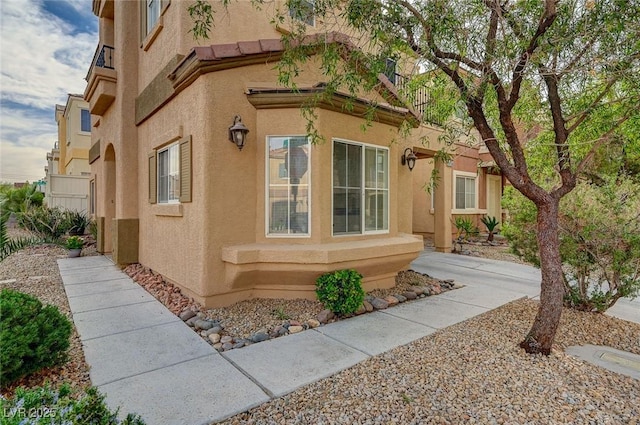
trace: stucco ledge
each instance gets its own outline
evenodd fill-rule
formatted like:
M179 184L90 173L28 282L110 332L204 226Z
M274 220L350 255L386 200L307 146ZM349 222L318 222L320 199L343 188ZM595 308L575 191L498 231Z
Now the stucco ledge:
M222 261L237 265L258 263L319 264L327 264L409 254L415 253L416 257L424 248L422 237L418 235L401 234L394 237L365 240L349 241L320 244L293 244L287 245L263 244L250 244L224 247L222 251Z
M225 288L216 294L205 296L207 305L222 305L250 297L283 298L302 298L315 299L315 281L323 273L344 269L354 269L363 275L362 287L367 291L379 288L389 288L395 286L395 275L401 270L405 270L424 248L421 236L399 235L394 237L320 244L293 244L289 245L253 244L234 246L223 248L222 257L225 264Z

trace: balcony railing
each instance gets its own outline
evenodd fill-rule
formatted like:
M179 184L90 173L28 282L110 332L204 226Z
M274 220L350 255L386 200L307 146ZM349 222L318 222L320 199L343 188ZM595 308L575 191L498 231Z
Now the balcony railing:
M115 69L114 58L114 48L110 46L106 45L98 45L95 52L93 57L92 64L87 75L85 79L89 81L90 76L94 68L95 67L100 68L111 69Z
M404 95L412 105L413 109L421 116L423 121L425 122L442 126L443 123L441 118L437 116L434 106L436 101L432 96L431 92L428 87L422 86L424 87L419 87L410 95ZM410 78L394 72L395 73L387 75L390 81L397 86L400 91L405 90L410 80Z

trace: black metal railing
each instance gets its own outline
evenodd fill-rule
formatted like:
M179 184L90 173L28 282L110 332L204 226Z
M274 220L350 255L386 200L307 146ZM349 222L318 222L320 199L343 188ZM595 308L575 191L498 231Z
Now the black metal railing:
M95 67L109 69L115 69L114 58L114 48L110 46L106 45L98 45L95 52L93 57L92 64L87 75L85 79L88 81L92 72Z
M393 78L389 78L391 82L395 84L401 94L404 92L405 100L410 103L415 111L421 116L423 121L425 122L442 126L443 120L436 115L435 106L436 99L434 99L430 90L429 87L424 86L416 88L411 88L411 93L406 93L410 77L405 76L394 72Z

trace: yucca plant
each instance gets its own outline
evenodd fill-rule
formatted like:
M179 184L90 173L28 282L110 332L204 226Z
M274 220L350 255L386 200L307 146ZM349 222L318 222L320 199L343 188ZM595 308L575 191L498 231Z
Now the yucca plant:
M463 241L476 233L476 229L471 219L470 218L456 217L454 222L454 226L455 226L457 230L457 234L456 239L459 241Z
M86 228L91 222L90 217L83 211L79 211L69 210L64 213L66 222L65 225L68 229L68 232L70 235L81 236L84 234Z
M489 233L488 236L487 241L491 242L495 239L494 238L495 231L499 223L496 217L492 216L485 216L481 218L481 222L485 225Z
M4 260L8 256L26 247L41 243L40 239L33 237L22 237L13 239L9 237L7 229L7 216L3 215L0 215L0 261Z

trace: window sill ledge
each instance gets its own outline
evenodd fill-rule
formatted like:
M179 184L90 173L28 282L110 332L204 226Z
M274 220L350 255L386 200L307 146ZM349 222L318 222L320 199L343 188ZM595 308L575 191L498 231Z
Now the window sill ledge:
M148 50L155 40L163 28L163 16L161 15L154 26L144 39L141 46L144 51L148 51Z
M479 209L475 208L473 209L453 209L451 212L452 215L467 215L482 214L486 214L486 209Z
M183 213L182 204L153 204L152 207L152 214L159 216L178 217L182 217Z

